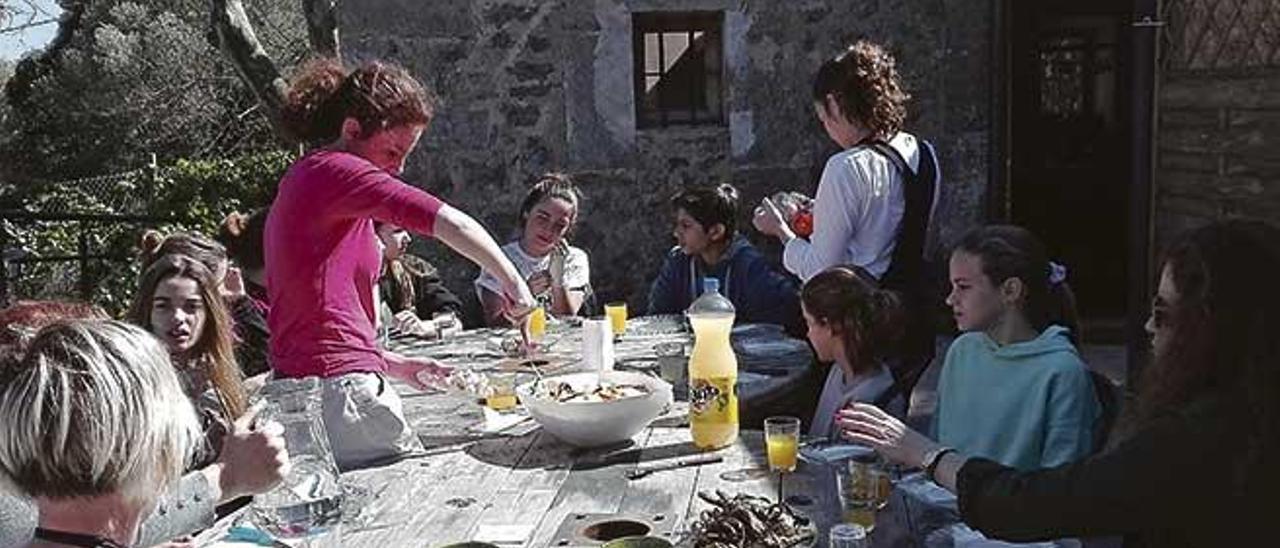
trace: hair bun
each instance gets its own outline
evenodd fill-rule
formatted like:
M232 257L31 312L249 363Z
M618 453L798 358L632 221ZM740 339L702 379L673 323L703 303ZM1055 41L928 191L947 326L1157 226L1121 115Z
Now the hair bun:
M159 231L152 229L147 229L142 235L139 242L139 246L144 256L149 256L155 254L163 244L165 237Z
M233 237L239 237L247 230L249 217L246 215L237 211L233 211L224 218L221 229L227 234Z

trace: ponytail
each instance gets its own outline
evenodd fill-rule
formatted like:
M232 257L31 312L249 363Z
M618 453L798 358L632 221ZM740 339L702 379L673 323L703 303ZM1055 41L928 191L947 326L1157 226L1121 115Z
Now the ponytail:
M297 141L314 145L328 143L339 139L344 121L352 117L361 124L361 138L388 128L409 125L427 125L434 113L436 99L404 69L393 64L374 61L363 64L350 72L335 58L319 58L305 63L290 83L281 116L286 131Z
M1029 231L1015 225L990 225L973 229L964 235L952 253L961 252L979 257L983 273L995 287L1012 278L1019 279L1026 291L1022 311L1031 325L1039 332L1051 325L1058 325L1069 329L1072 342L1077 343L1079 339L1079 322L1074 295L1066 281L1066 268L1049 261L1045 245Z

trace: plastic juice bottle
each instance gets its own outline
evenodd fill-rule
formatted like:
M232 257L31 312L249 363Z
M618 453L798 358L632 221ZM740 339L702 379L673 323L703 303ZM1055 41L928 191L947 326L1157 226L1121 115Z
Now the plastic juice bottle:
M692 303L686 313L695 335L695 342L689 361L690 427L694 445L700 449L709 450L728 446L736 440L739 430L738 399L736 391L737 373L737 360L730 343L730 337L735 315L734 307L728 299L718 293L719 285L717 278L704 279L702 295Z

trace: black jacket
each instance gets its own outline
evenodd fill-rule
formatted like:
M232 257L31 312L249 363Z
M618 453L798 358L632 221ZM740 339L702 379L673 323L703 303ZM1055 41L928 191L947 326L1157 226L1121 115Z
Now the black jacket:
M1126 546L1173 547L1243 546L1276 541L1274 498L1280 494L1274 465L1248 467L1242 458L1246 447L1245 421L1258 420L1234 403L1205 398L1156 420L1100 455L1056 468L1022 473L984 459L970 459L960 470L957 485L960 512L965 522L989 537L1013 541L1045 540L1060 537L1125 536Z

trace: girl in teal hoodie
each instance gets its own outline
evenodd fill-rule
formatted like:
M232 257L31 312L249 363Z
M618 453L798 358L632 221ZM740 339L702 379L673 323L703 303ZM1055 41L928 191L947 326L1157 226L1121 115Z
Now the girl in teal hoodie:
M962 334L947 351L939 384L939 401L934 424L938 442L971 455L981 456L1023 470L1056 466L1083 458L1091 452L1094 424L1101 411L1087 370L1075 346L1076 321L1072 296L1065 282L1065 270L1049 262L1044 245L1027 230L1015 226L1000 225L977 228L965 235L950 257L951 294L946 298Z

